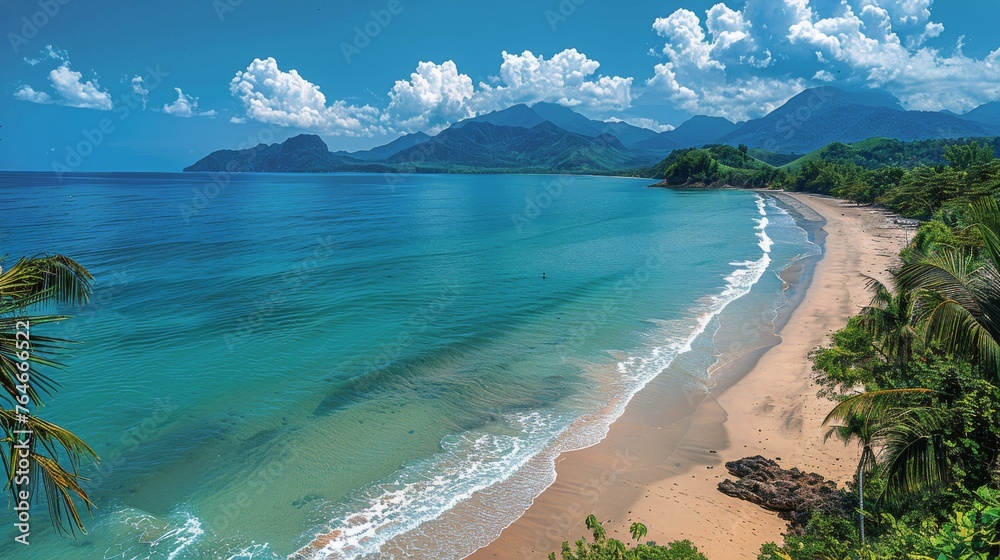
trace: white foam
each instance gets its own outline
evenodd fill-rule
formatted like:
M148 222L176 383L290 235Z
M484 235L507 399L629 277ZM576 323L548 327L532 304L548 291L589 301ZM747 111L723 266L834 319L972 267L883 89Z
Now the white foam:
M204 534L200 520L195 516L188 514L188 518L182 526L174 529L165 533L153 543L154 545L169 539L175 539L176 545L170 552L167 558L169 560L174 560L180 553Z
M644 348L642 354L621 359L616 366L622 376L614 386L616 394L602 411L576 420L538 411L510 416L505 420L518 436L470 432L446 437L441 443L442 451L428 460L405 466L391 479L371 486L347 505L336 508L324 533L333 536L321 549L311 552L310 558L351 558L378 554L382 546L394 538L440 516L477 492L507 480L534 458L542 456L550 460L551 467L543 484L534 486L543 489L555 480L555 458L562 452L588 447L600 442L634 396L681 355L689 351L715 318L731 303L747 294L762 277L771 262L769 254L772 242L765 232L769 222L763 197L758 196L756 201L761 217L753 219L762 254L758 260L729 263L736 268L726 277L723 291L699 301L693 317L671 321L652 321L660 327L654 335L658 342ZM451 548L452 555L465 556L456 548ZM567 432L570 426L587 428Z
M198 517L185 510L177 510L164 519L134 508L125 507L110 514L108 520L112 530L119 533L117 543L105 550L104 558L126 558L130 560L149 560L155 558L164 558L172 560L191 556L185 551L205 533Z
M340 508L326 532L336 534L320 549L311 553L311 558L349 558L374 554L389 540L441 515L477 492L505 479L545 449L551 437L551 426L569 425L568 419L561 419L538 411L505 417L508 427L518 436L493 434L482 432L467 432L446 437L441 442L442 451L425 461L420 461L402 468L393 478L370 487L361 495L354 498L349 506Z

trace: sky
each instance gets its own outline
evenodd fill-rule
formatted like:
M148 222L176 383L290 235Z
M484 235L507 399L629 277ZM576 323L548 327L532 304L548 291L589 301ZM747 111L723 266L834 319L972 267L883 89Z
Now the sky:
M620 119L655 130L667 130L700 113L739 121L762 116L806 88L829 85L850 89L881 89L896 95L906 109L963 112L1000 98L1000 2L989 0L954 2L923 0L755 0L704 1L514 0L487 2L414 0L357 0L353 1L175 0L168 2L130 0L0 0L0 169L50 171L179 171L215 149L236 149L280 141L303 132L319 134L333 151L366 149L418 130L433 134L462 119L523 103L554 102L600 120Z

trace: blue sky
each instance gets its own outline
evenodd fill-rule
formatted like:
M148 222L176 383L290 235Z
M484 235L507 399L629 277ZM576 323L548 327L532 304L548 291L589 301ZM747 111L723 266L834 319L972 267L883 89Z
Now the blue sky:
M990 0L948 3L938 0L731 0L727 3L686 1L514 0L498 3L391 0L265 2L261 0L177 0L170 2L51 0L0 0L0 26L6 38L0 49L0 170L178 170L213 150L280 141L302 132L319 133L333 150L369 148L416 129L433 133L460 119L524 102L548 101L565 104L595 119L619 118L661 131L696 113L741 120L761 116L805 88L828 84L849 88L882 88L896 95L908 109L965 111L1000 97L1000 38L992 23L1000 20L1000 3Z

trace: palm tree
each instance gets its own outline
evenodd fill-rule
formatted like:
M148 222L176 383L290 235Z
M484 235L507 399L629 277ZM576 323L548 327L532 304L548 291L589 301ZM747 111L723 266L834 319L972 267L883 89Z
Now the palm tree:
M79 466L85 460L97 460L97 454L74 434L35 415L32 409L43 405L42 395L50 395L58 385L44 373L44 368L60 369L65 367L53 358L68 345L69 341L37 335L31 330L39 325L61 321L67 317L58 315L27 315L31 308L55 303L80 304L89 300L93 279L87 270L75 261L60 255L43 255L19 260L8 270L0 269L0 431L0 457L7 472L6 486L17 504L22 492L26 492L36 501L38 481L43 486L51 519L56 528L62 532L67 517L72 521L71 530L84 528L74 499L82 500L88 509L93 505L80 484ZM6 409L5 402L13 406Z
M644 524L637 522L633 522L630 526L629 530L633 539L638 543L639 540L647 535L647 528Z
M943 442L945 417L941 410L916 399L936 395L934 390L923 388L908 388L866 392L846 399L833 408L822 424L837 423L830 432L841 437L860 440L863 448L859 468L859 475L866 471L870 472L879 459L873 449L881 447L882 466L886 475L886 487L882 496L894 502L923 490L940 486L948 479L947 457ZM859 501L863 515L863 478L859 476Z
M945 352L972 356L985 371L995 375L1000 373L1000 281L1000 211L994 198L986 197L970 205L970 220L982 236L984 243L983 260L977 264L969 254L945 246L932 255L922 256L901 268L899 275L901 288L905 290L920 290L922 317L926 322L925 339L940 345Z
M913 306L914 292L904 289L899 289L894 293L883 283L872 277L867 277L867 289L873 294L870 304L862 310L859 316L862 327L872 335L874 347L886 362L904 369L913 356L914 346L919 340L919 334L914 325Z
M859 525L860 537L863 545L865 540L864 474L872 471L876 466L876 459L875 446L878 427L871 417L856 414L845 418L846 422L831 427L824 437L824 443L831 437L837 436L846 446L852 441L857 440L861 447L861 453L857 470L858 492ZM823 424L830 420L829 415Z

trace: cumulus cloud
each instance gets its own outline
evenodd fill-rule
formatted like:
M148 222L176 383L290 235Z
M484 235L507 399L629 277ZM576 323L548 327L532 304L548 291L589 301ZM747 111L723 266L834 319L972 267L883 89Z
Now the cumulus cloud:
M814 80L826 82L832 82L836 80L832 73L826 70L819 70L813 75L812 79Z
M475 93L471 78L464 74L460 74L454 62L449 60L439 65L432 62L420 62L408 80L398 80L389 93L390 101L386 110L381 116L381 121L391 129L407 132L422 130L437 131L451 123L474 116L474 111L469 103Z
M230 84L230 91L244 106L246 119L314 130L325 133L353 136L369 136L374 134L422 131L436 132L460 120L520 103L551 102L600 113L629 108L632 100L631 88L632 78L611 77L598 74L600 63L573 49L567 49L549 58L526 51L520 54L503 53L499 74L476 86L468 75L462 74L452 59L443 62L421 61L407 79L397 80L387 95L388 101L384 111L368 105L360 107L341 101L329 102L318 86L300 75L296 70L281 71L273 58L255 59L245 71L238 72Z
M282 71L274 58L264 59L256 59L243 71L238 72L230 83L230 91L244 106L247 118L276 125L314 130L333 135L356 136L369 136L384 129L378 124L379 110L367 105L359 107L340 100L328 105L326 98L318 86L303 78L296 70Z
M21 100L44 104L49 104L54 102L50 95L44 92L35 91L31 86L23 85L14 93L14 97Z
M932 0L846 0L826 2L803 0L748 0L741 11L720 2L705 12L704 21L693 11L681 9L653 21L653 30L666 40L660 52L665 60L656 65L646 85L684 110L738 119L761 115L814 82L844 82L850 86L882 87L897 96L907 109L964 111L1000 97L1000 48L981 59L968 58L961 51L961 42L948 54L927 46L927 41L943 34L945 26L932 20Z
M943 25L929 21L921 27L916 27L905 47L900 31L893 27L893 21L908 23L924 22L931 16L929 1L866 1L858 11L845 2L835 14L821 14L808 7L799 14L799 20L789 27L787 38L792 45L804 45L819 50L828 61L839 63L867 85L886 89L897 96L907 109L966 111L983 103L1000 98L1000 48L981 59L966 57L958 45L951 54L942 54L939 50L921 46L926 39L938 36L944 30Z
M98 84L93 81L83 81L82 74L71 70L68 61L50 72L49 77L52 86L61 97L60 104L82 108L89 108L103 110L111 110L113 106L111 95L107 91L101 90Z
M502 108L518 103L553 102L569 107L580 107L599 111L620 110L630 107L632 99L632 78L602 76L596 74L601 64L574 49L567 49L547 59L526 50L520 54L502 53L503 60L496 85L481 83L478 101L478 107L481 112Z
M758 70L773 65L771 50L766 47L761 48L751 35L752 23L745 14L720 3L715 5L706 12L706 34L699 16L690 10L680 9L665 18L657 18L653 24L653 30L666 40L661 53L668 60L654 66L653 75L646 83L652 91L664 94L676 107L691 113L725 117L736 122L766 114L806 87L802 78L779 78L760 75Z
M216 111L212 110L199 112L198 107L198 99L188 95L184 94L181 88L174 88L179 97L173 103L167 104L162 107L163 112L170 115L187 118L199 116L215 117Z
M934 0L879 0L878 4L883 7L894 16L899 23L904 24L910 23L915 24L925 21L931 16L930 7Z
M69 62L65 62L51 71L48 76L50 84L54 91L56 96L34 90L31 86L25 85L18 89L13 96L18 99L38 103L54 103L66 106L81 108L88 108L102 110L111 110L113 106L111 95L106 91L101 89L96 81L84 81L81 73L71 70Z

